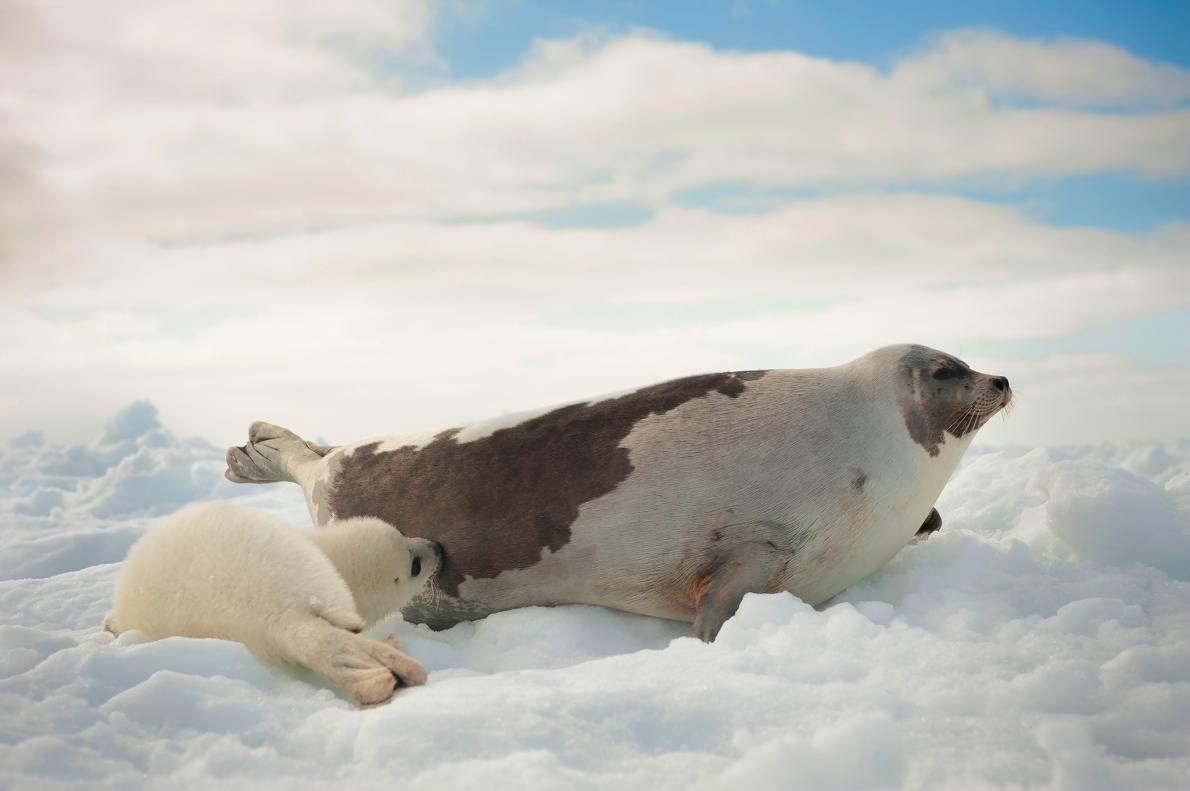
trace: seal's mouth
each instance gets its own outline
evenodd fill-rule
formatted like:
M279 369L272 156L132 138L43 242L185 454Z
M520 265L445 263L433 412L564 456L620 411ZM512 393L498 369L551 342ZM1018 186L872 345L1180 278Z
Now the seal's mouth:
M1002 377L989 377L989 386L984 389L976 400L956 410L947 421L946 431L956 437L961 437L980 428L995 414L1009 407L1013 399L1013 394L1007 378Z
M1000 376L994 380L993 385L1000 394L1000 400L997 411L1007 409L1012 405L1014 394L1009 384L1007 377Z

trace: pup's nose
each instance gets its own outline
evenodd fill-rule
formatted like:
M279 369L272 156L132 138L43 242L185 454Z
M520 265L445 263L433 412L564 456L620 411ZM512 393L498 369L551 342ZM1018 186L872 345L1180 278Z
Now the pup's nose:
M993 383L996 388L1001 391L1007 391L1009 388L1009 380L1005 377L1001 376L994 379Z

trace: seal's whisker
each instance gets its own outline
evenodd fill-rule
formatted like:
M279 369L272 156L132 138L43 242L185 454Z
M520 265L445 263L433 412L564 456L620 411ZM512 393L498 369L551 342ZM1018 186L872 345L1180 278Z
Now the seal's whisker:
M970 426L973 420L974 413L969 411L964 415L960 424L960 432L959 436L964 436L970 430Z
M977 405L964 405L952 412L946 423L946 431L957 437L963 436L979 427L983 418L989 414L991 410L981 410Z
M950 415L948 421L948 428L958 429L971 410L969 407L964 405L954 410Z

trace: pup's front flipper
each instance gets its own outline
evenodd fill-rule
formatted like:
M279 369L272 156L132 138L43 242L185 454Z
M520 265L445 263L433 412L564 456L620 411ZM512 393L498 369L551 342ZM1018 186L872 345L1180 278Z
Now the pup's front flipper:
M334 626L355 633L362 632L366 627L366 622L355 613L343 608L326 604L312 597L310 603L311 612Z
M424 684L426 680L425 670L409 656L382 642L363 637L332 625L321 618L306 616L279 627L275 639L288 661L307 667L346 689L361 706L372 706L388 702L399 688Z
M425 670L411 657L383 642L355 636L353 642L342 646L330 659L335 675L332 679L343 685L361 705L367 706L383 704L389 701L400 687L423 685L426 680Z
M775 575L783 566L789 554L772 541L756 540L742 544L718 558L696 603L696 615L694 623L694 635L705 642L713 641L725 621L735 614L744 595L750 592L768 592Z

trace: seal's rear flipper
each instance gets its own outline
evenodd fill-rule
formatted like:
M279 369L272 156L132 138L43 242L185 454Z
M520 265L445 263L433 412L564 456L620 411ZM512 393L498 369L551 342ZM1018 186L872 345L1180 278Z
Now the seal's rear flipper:
M288 429L261 421L256 421L249 427L249 442L243 446L229 448L226 457L228 468L225 472L225 478L236 483L268 483L282 481L300 482L296 474L302 465L320 460L323 455L334 448L327 446L312 446Z

